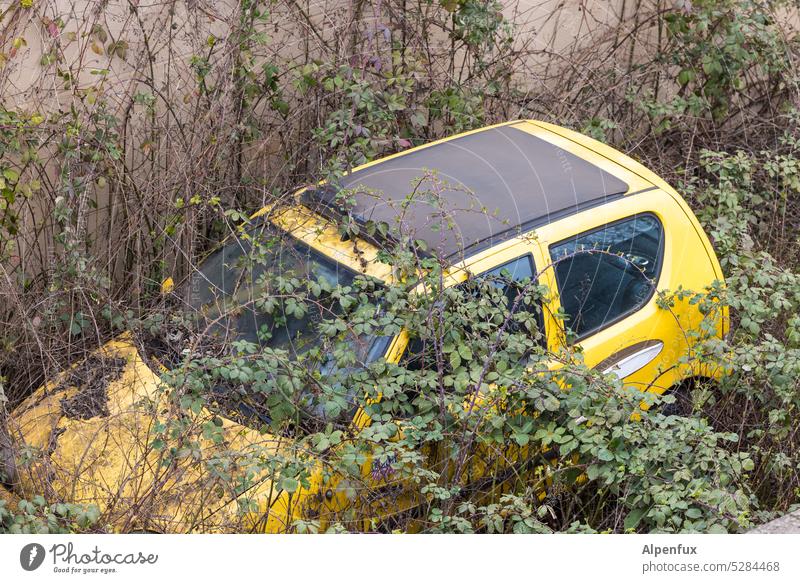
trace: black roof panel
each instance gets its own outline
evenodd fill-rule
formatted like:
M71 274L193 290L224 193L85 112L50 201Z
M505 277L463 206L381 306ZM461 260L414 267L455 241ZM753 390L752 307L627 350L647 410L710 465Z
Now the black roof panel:
M445 257L458 256L464 251L494 244L533 227L620 196L629 189L626 183L575 155L512 125L504 125L460 137L401 155L344 176L337 187L313 191L326 204L332 204L339 189L352 189L353 195L347 207L358 220L388 223L397 237L424 240L432 253Z

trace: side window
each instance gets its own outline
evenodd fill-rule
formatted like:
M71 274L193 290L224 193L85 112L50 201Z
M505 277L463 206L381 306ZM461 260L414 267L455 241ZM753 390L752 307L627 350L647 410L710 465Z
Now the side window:
M513 307L515 300L522 289L534 280L534 272L532 259L530 255L526 255L484 273L478 277L487 279L493 286L502 289L506 297L509 310ZM534 310L537 317L538 330L544 335L544 329L541 305L529 306L519 303L516 310Z
M520 291L534 279L534 269L531 255L525 255L481 274L476 277L485 279L495 287L503 291L507 302L508 308L511 309ZM417 338L410 341L403 359L405 366L411 370L420 370L430 365L430 358L426 358L426 349L425 342ZM537 325L542 336L540 341L544 345L544 328L541 305L530 306L519 302L516 307L516 311L525 310L535 310Z
M653 214L642 214L581 234L550 247L562 307L568 318L565 326L579 338L585 337L643 306L653 294L662 263L663 231L661 223Z

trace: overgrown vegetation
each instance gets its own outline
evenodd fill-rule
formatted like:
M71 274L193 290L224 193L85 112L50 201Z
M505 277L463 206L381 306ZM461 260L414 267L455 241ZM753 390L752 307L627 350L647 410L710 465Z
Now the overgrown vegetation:
M158 463L161 489L192 465L209 475L207 486L237 496L238 508L223 525L192 516L194 529L257 529L248 517L259 508L251 486L266 479L299 497L310 480L325 476L338 486L327 513L313 503L289 531L375 528L440 532L741 531L797 504L800 485L800 385L800 175L796 16L790 2L757 0L640 1L617 21L597 24L586 43L542 43L547 25L571 16L561 7L534 24L508 2L383 0L334 3L323 19L297 2L245 0L201 24L196 13L177 1L145 9L121 2L127 17L120 22L99 11L86 20L52 2L14 2L2 14L0 137L0 400L4 419L26 395L121 332L131 330L144 348L172 357L154 427L145 445ZM443 290L441 265L401 248L386 248L382 259L407 275L402 285L381 287L362 277L341 287L264 277L250 307L298 319L328 301L338 306L324 322L322 339L298 358L242 340L220 347L188 318L183 305L159 294L164 277L186 282L207 252L226 236L248 232L251 213L271 201L285 201L299 185L335 178L356 164L442 136L515 117L533 117L576 128L633 155L677 187L694 208L720 256L727 283L710 290L672 290L703 305L709 320L698 335L694 359L735 363L720 384L694 386L689 416L666 415L662 406L640 411L641 395L583 366L573 353L552 354L529 340L539 327L527 310L511 310L496 287L483 280ZM112 511L47 499L48 483L29 501L0 503L0 530L18 531L102 530L118 519ZM364 362L358 338L392 335L402 328L421 344L428 364ZM293 438L292 449L228 449L219 414L269 433ZM408 512L378 522L369 489L386 474L408 485ZM732 308L733 332L726 340L707 339L722 301ZM38 71L25 100L17 95L20 66L34 57ZM506 485L468 479L482 463L506 473ZM356 434L345 421L356 399L372 422ZM520 288L515 305L529 305L545 291L532 284ZM255 240L251 269L270 255L270 237ZM136 515L124 529L156 529L157 519ZM555 359L563 364L557 373L546 365ZM411 292L416 277L426 293Z

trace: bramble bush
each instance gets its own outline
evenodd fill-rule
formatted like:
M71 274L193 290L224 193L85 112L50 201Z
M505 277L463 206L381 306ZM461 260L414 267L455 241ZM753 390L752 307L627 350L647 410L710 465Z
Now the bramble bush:
M215 29L181 37L190 21L163 6L127 7L132 16L119 31L100 21L82 23L45 2L14 6L4 13L0 66L9 72L34 45L28 24L44 30L38 81L25 104L13 101L10 74L0 78L6 97L0 110L0 429L15 405L42 383L126 329L171 359L163 390L172 407L151 439L164 461L198 464L236 493L268 475L287 491L301 491L320 459L349 501L335 517L308 516L290 527L296 531L375 529L438 532L739 531L798 504L798 407L800 356L800 216L796 56L798 34L781 10L792 11L791 2L696 0L682 8L641 1L633 16L592 34L589 44L540 49L520 16L492 1L345 2L326 29L291 2L246 0ZM516 117L535 117L574 127L632 154L681 190L713 240L727 279L709 290L672 290L662 296L664 310L674 296L690 297L708 313L707 322L693 333L693 358L728 367L722 382L693 384L686 416L666 414L683 393L661 399L633 392L581 365L579 354L550 354L531 339L538 330L529 310L512 310L489 282L474 281L444 289L441 265L404 248L387 248L383 258L425 289L419 294L406 285L381 286L362 278L335 290L320 282L262 280L251 308L296 319L332 298L338 307L319 345L296 356L243 340L217 347L179 303L159 295L165 276L187 281L208 251L229 234L240 236L252 227L247 217L267 202L284 200L297 185L335 178L356 164L445 135ZM104 530L106 517L96 510L38 497L0 503L0 531ZM220 439L219 411L264 431L297 439L297 451L265 461L264 450L203 454L199 444ZM414 493L414 508L388 521L375 521L362 468L370 456ZM423 348L420 362L367 363L353 338L392 335L402 328ZM731 307L732 333L724 340L710 338L723 303ZM344 420L357 404L370 414L370 425L356 434ZM482 464L500 469L505 483L468 481ZM546 291L531 285L520 291L520 305L531 305ZM269 238L254 247L253 266L269 252ZM115 74L131 66L136 83L117 83ZM76 46L103 62L67 58ZM300 40L301 51L286 51L281 35Z
M403 277L398 284L385 286L360 276L349 285L332 285L327 278L310 279L304 271L261 272L256 280L247 274L261 264L274 266L274 256L286 253L267 231L248 232L254 253L239 261L235 279L255 286L222 321L216 309L199 318L227 331L255 312L264 318L258 342L243 340L221 346L195 339L192 351L165 376L165 387L180 413L161 421L160 448L169 451L164 463L195 453L198 464L208 464L202 441L215 431L213 416L220 414L270 434L294 438L299 455L259 476L293 492L310 486L320 458L330 481L348 499L339 512L319 517L313 513L292 527L305 531L371 528L436 532L534 532L638 529L648 531L728 531L747 526L757 502L746 486L754 463L746 451L731 451L738 434L718 431L703 418L665 415L656 404L661 400L575 363L574 354L554 355L543 347L534 307L546 291L530 280L511 291L503 277L472 279L455 286L442 287L447 277L436 260L403 251L382 257ZM373 343L403 331L409 334L411 350L397 365L367 356ZM368 502L375 489L385 483L403 486L394 493L394 506L406 495L415 500L407 512L386 517ZM296 345L272 338L285 328L299 329L308 321L317 322L318 332L304 332ZM253 468L270 453L256 447L236 456L235 466ZM357 432L350 421L359 408L369 417L369 424ZM374 484L375 466L386 474ZM642 399L654 408L642 412Z

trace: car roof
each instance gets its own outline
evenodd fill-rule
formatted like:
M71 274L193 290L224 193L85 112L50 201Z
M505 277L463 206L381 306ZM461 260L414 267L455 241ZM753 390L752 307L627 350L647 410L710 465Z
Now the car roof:
M524 121L487 128L417 148L376 162L343 176L337 184L306 191L306 201L321 203L323 207L347 213L360 222L387 222L395 239L423 240L429 253L451 259L473 253L542 225L623 196L630 188L626 182L573 153L520 128Z

